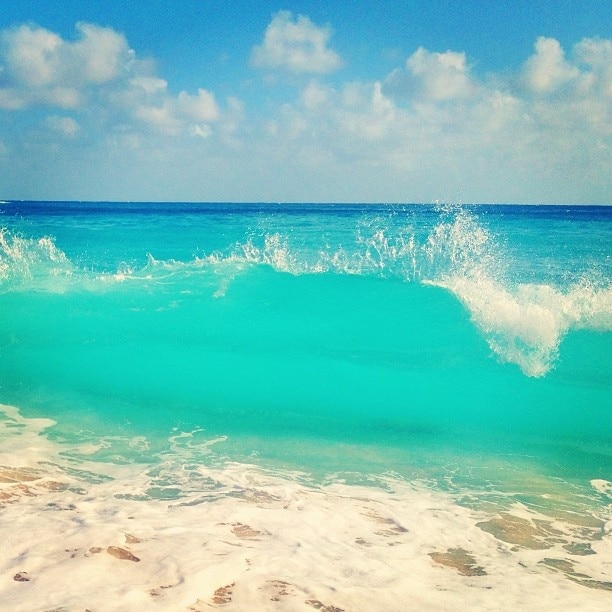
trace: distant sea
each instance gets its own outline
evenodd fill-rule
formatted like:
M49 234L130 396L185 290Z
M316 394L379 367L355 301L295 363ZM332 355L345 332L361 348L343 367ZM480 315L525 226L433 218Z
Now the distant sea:
M0 204L0 609L22 610L235 609L287 610L612 609L612 207L570 206L117 203L7 201Z

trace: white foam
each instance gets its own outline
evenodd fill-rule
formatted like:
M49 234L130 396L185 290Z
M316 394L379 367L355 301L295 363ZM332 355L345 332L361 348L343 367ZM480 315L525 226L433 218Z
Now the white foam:
M556 530L552 540L541 531L546 551L499 540L476 524L492 515L458 506L451 496L388 476L372 480L379 486L351 486L337 482L324 486L306 485L296 474L265 471L254 466L231 462L221 465L188 465L180 455L180 446L193 443L189 434L176 434L176 454L167 453L161 466L101 464L65 451L67 446L50 442L43 434L50 421L24 419L15 409L3 407L0 434L2 445L0 484L2 558L0 564L0 608L15 610L50 609L207 609L218 605L231 610L321 609L334 610L445 610L460 605L473 610L526 609L609 609L610 593L601 589L612 566L611 534L589 543L596 555L572 556L560 546L564 536L581 531L566 529L561 520L551 524ZM185 489L186 478L191 482L191 491L168 501L153 486L152 473L163 475L166 488ZM513 516L527 524L525 542L537 532L536 514L519 506Z
M494 237L467 211L461 209L448 221L440 223L433 228L423 249L432 265L424 282L449 289L468 309L474 322L483 333L492 350L504 361L515 363L529 376L543 376L554 366L561 340L570 329L592 329L604 331L612 331L612 288L609 281L596 283L586 276L569 288L563 289L547 284L513 284L508 281L508 262L503 256Z
M612 482L602 479L594 479L590 481L592 487L599 492L606 495L612 499Z
M592 329L606 331L612 331L612 288L597 289L588 283L579 284L564 292L547 285L522 284L512 291L490 278L449 277L438 284L451 290L467 307L474 321L483 332L492 349L504 360L518 364L526 375L540 376L546 373L554 364L562 338L571 329Z

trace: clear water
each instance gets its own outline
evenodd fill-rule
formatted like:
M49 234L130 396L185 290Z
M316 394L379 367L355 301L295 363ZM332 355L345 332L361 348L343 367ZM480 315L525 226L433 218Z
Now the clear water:
M452 494L456 504L498 514L517 506L552 517L567 513L605 522L609 514L612 456L612 208L601 207L301 205L6 202L0 210L0 402L17 407L24 419L49 418L54 424L38 432L77 470L80 461L111 465L148 464L148 487L142 498L185 499L201 492L201 483L168 468L249 464L316 484L339 482L380 485L379 477L426 484L431 490Z

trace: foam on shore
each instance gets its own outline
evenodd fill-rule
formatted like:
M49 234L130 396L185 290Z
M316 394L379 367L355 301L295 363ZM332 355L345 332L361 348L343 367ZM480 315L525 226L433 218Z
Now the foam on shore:
M459 505L456 496L390 476L372 477L372 487L331 481L327 484L308 484L300 474L268 470L240 463L193 465L180 452L164 454L158 465L135 463L119 464L89 460L96 449L52 442L45 434L52 421L24 418L16 408L2 406L0 416L0 537L3 544L0 565L0 599L6 609L119 610L131 609L244 610L446 610L460 604L472 610L529 609L608 609L612 600L612 523L609 518L561 512L554 518L517 503L507 510ZM611 484L600 479L592 483L596 494L610 496Z

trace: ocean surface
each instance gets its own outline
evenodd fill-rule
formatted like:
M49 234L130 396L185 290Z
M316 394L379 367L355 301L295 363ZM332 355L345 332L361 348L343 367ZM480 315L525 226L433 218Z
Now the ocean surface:
M612 599L612 207L566 206L120 203L0 202L0 539L0 608L18 610L226 609L355 610L470 609L611 609Z

